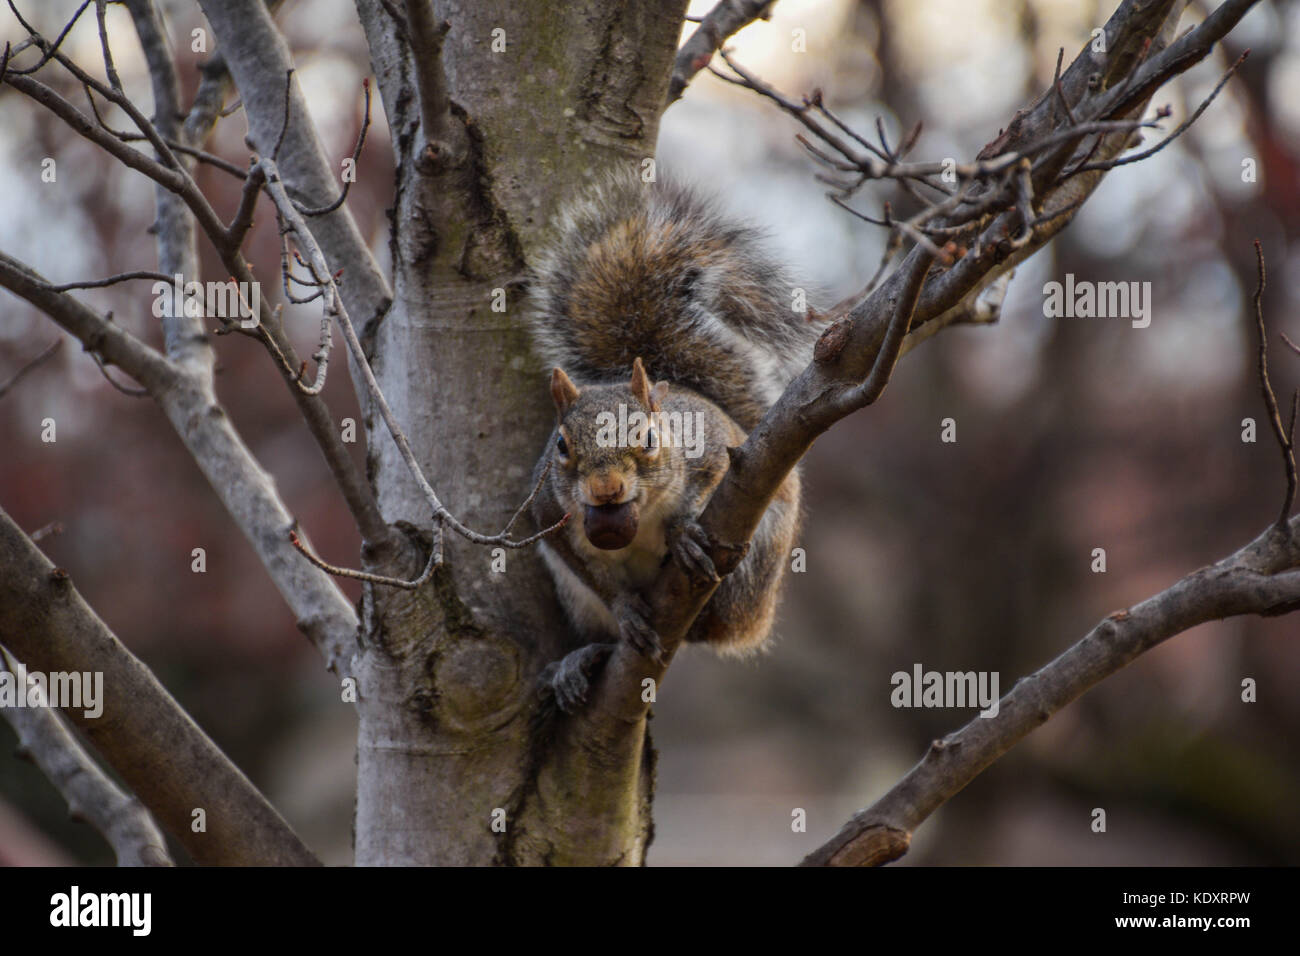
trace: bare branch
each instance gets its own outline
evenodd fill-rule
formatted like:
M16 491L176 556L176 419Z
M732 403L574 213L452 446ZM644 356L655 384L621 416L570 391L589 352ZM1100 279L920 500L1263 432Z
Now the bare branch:
M184 373L160 354L65 293L52 292L49 283L28 268L0 252L0 285L27 299L107 361L120 367L150 391L235 521L247 537L297 619L299 627L319 649L329 668L342 677L350 672L357 622L354 608L333 582L306 563L279 534L267 530L287 528L292 521L268 476L245 445L215 398L211 377ZM335 425L325 409L309 405L307 411L322 416L310 424L338 441ZM379 546L390 540L381 532L368 542ZM380 529L388 528L379 515ZM348 458L345 467L355 472Z
M226 94L232 86L230 72L222 50L214 55L200 67L201 80L193 102L184 122L183 136L186 143L195 146L205 141L219 119L232 114L242 107L242 101L237 98L231 106L223 109L222 105ZM273 16L283 4L283 0L265 0L264 6ZM244 171L236 169L235 173L242 176Z
M352 156L352 162L354 173L364 146L371 119L371 93L369 77L363 79L364 103L364 115L358 138ZM349 190L354 178L344 180L342 189L338 198L329 204L318 207L309 207L299 206L299 210L304 216L313 217L327 214L339 208L346 200Z
M64 527L60 521L51 522L32 532L29 536L33 543L38 543L47 537L64 533Z
M134 270L116 274L103 279L79 281L49 286L49 291L59 293L75 290L107 287L127 281L142 279L165 282L171 284L175 282L175 274L168 275L161 272L149 270Z
M112 848L119 866L172 866L165 839L148 812L137 798L118 787L103 771L69 730L56 709L42 705L0 708L0 713L12 726L18 738L20 751L30 756L66 800L71 818L87 822L101 834ZM8 671L14 678L21 694L27 694L27 669L0 646L0 672Z
M154 393L161 391L176 380L176 372L161 354L65 293L61 292L23 264L0 251L0 287L6 288L27 300L51 317L63 328L81 340L87 351L98 354L107 362L118 366Z
M191 158L225 172L241 180L245 179L247 173L238 166L221 157L198 148L181 143L173 139L164 137L164 141L174 153ZM141 133L134 133L110 127L100 113L94 98L94 91L87 85L83 85L87 100L93 115L100 127L124 143L133 143L147 141L149 137Z
M0 399L10 391L28 374L51 357L60 349L63 339L57 338L42 351L19 368L6 382L0 383Z
M154 104L154 116L141 131L155 147L159 161L177 166L184 173L186 189L198 190L190 172L190 165L180 160L166 142L182 138L179 82L165 28L154 0L127 0L127 6L148 67ZM183 195L160 184L155 188L156 217L154 227L160 271L175 276L199 277L196 218ZM175 298L164 297L164 313L161 318L165 350L170 359L193 375L211 378L215 367L215 357L198 314L187 314L186 308L176 308ZM118 84L114 89L121 102L129 102ZM161 140L167 152L157 147L156 142Z
M1279 332L1279 334L1284 343L1294 352L1298 355L1300 355L1300 345L1298 345L1287 336L1285 332Z
M1199 104L1196 110L1167 136L1154 146L1135 154L1127 154L1122 157L1099 163L1083 163L1069 174L1097 170L1107 170L1120 166L1142 161L1162 150L1180 136L1195 123L1214 100L1222 89L1249 55L1250 51L1246 49L1227 70L1208 96Z
M55 567L0 509L0 641L29 666L43 672L102 672L104 720L75 707L64 712L195 861L209 865L311 865L319 863L273 808L182 709L144 665L126 649L81 598L66 572ZM206 832L193 831L192 812L200 806L206 811Z
M298 525L295 519L294 526L289 529L289 538L294 547L314 565L329 574L383 586L387 586L405 590L418 590L431 579L436 568L442 564L442 530L440 525L436 530L436 545L430 551L430 555L424 571L415 579L409 580L331 565L318 557L311 550L300 538L297 532Z
M407 30L420 105L421 127L424 143L421 153L426 161L454 165L464 158L466 147L464 128L453 118L442 58L442 44L451 27L449 22L436 20L430 0L405 0Z
M171 169L128 146L110 130L92 122L51 89L24 76L10 76L7 81L60 116L80 134L97 143L127 165L138 170L183 199L204 232L220 252L224 264L239 282L255 281L233 241L242 239L242 226L229 232L183 166ZM290 343L277 322L270 321L269 304L264 304L264 313L257 335L264 336L270 350L287 369L286 379L294 384L294 396L344 495L365 540L377 546L393 540L369 486L358 473L349 453L342 445L329 411L316 395L306 394L296 386L297 360ZM152 144L162 143L162 137L128 100L121 96L121 104ZM61 56L58 60L86 85L115 102L114 94ZM164 44L149 39L159 27L150 27L151 17L143 14L138 27L144 31L146 53L163 48ZM362 277L373 279L378 275L368 251L360 243L361 253L370 267L361 269ZM177 341L194 341L203 335L201 329L190 329ZM45 43L34 33L34 43ZM160 85L164 87L171 82L164 77Z
M869 375L859 386L850 389L833 399L839 418L875 402L883 392L895 368L930 262L929 258L923 257L918 260L900 301ZM829 334L824 334L822 345L831 339Z
M958 324L975 325L995 324L999 321L1003 302L1015 270L1003 273L984 288L978 297L963 303L960 307L948 310L943 316L910 331L904 341L900 353L900 357L907 354L918 345L949 326Z
M1258 239L1254 241L1257 263L1257 286L1253 297L1257 331L1259 335L1258 370L1261 389L1267 411L1269 421L1283 456L1287 488L1282 508L1275 525L1281 531L1286 531L1289 527L1288 521L1294 506L1297 488L1297 473L1293 442L1295 412L1293 403L1292 423L1289 428L1283 425L1276 397L1269 378L1267 354L1267 337L1262 308L1262 297L1266 283L1265 263L1261 244Z
M1128 609L1112 613L1070 649L1033 674L1020 680L998 703L996 716L975 718L959 731L934 742L921 762L872 806L854 815L835 837L806 857L802 865L880 865L905 854L914 829L1014 745L1083 693L1170 637L1207 621L1248 614L1275 615L1300 609L1300 571L1290 570L1300 565L1299 537L1280 538L1270 529L1251 544L1214 565L1189 574L1168 589Z
M699 21L700 25L678 51L669 84L667 104L671 105L679 99L696 73L708 65L713 55L729 37L758 19L768 19L775 0L720 0L714 8Z
M95 0L97 22L100 41L105 67L105 72L110 84L110 88L119 94L123 94L121 82L115 67L107 34L105 19L107 0Z
M255 165L247 173L242 191L240 204L226 232L227 242L231 248L240 248L252 225L254 210L264 182L264 173L260 166Z
M288 254L288 237L294 230L285 223L277 209L277 216L282 242L282 270L285 295L293 302L304 303L322 297L323 302L318 349L313 357L317 365L316 381L310 387L302 381L303 369L295 376L294 386L307 395L318 395L326 384L329 360L332 349L332 326L337 317L342 300L336 295L328 295L327 280L314 275L311 284L317 287L317 293L306 298L295 297L290 290L290 283L293 279ZM265 170L260 168L264 179Z
M102 376L110 386L126 396L135 398L148 397L150 394L149 389L124 385L116 381L109 372L103 359L97 352L90 351L91 356ZM112 316L110 312L107 319L111 321Z
M70 32L86 9L97 0L84 0L58 35L52 44L42 46L39 42L33 44L42 50L42 57L34 66L25 69L9 68L7 72L17 75L29 75L35 73L53 58ZM12 0L7 0L10 9L20 24L29 33L29 41L37 33L21 15ZM12 52L16 55L24 47L22 46ZM6 51L5 60L9 60L9 53Z
M11 71L5 82L34 100L62 119L79 134L100 146L120 161L181 196L194 214L206 234L218 236L223 235L224 227L219 218L187 173L177 168L169 168L128 145L82 113L52 89L26 76L14 76ZM140 121L148 126L148 121L141 116ZM163 142L163 148L171 151Z

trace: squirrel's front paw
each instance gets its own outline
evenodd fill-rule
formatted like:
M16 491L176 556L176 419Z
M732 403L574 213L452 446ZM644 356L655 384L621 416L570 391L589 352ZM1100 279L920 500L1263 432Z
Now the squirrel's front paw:
M647 603L637 595L629 594L622 597L617 603L615 611L621 637L643 656L662 662L663 649L658 635L649 622L651 611Z
M707 534L695 519L689 519L676 525L671 532L671 549L679 564L694 580L710 583L717 583L720 579L714 564L707 551L710 542Z
M543 671L539 679L543 686L543 690L549 689L553 695L557 706L563 713L573 713L587 702L592 678L605 664L615 645L607 643L593 643L571 652L559 661L549 665Z

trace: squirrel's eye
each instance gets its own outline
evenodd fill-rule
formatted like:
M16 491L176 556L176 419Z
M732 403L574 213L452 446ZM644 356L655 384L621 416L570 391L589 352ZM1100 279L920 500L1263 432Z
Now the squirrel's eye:
M567 444L563 435L558 435L556 442L556 448L559 454L564 457L568 457L569 451Z
M646 443L646 447L649 449L654 449L658 447L658 439L657 430L652 427L647 430Z

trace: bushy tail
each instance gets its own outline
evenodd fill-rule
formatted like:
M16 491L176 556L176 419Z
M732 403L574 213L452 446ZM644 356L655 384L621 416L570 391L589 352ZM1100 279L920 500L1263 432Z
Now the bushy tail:
M751 429L792 378L809 362L820 329L794 310L796 286L765 249L762 235L754 228L728 220L710 200L676 182L643 183L635 173L613 175L563 212L557 236L534 269L532 329L538 352L548 366L558 366L580 383L626 379L634 359L641 356L652 379L685 385L713 400L746 430Z

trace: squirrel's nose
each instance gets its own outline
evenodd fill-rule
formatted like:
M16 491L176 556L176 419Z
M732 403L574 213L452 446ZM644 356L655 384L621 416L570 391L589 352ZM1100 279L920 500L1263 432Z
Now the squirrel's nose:
M605 504L619 502L624 494L624 483L621 476L608 474L594 475L589 481L588 489L593 500L599 504Z

